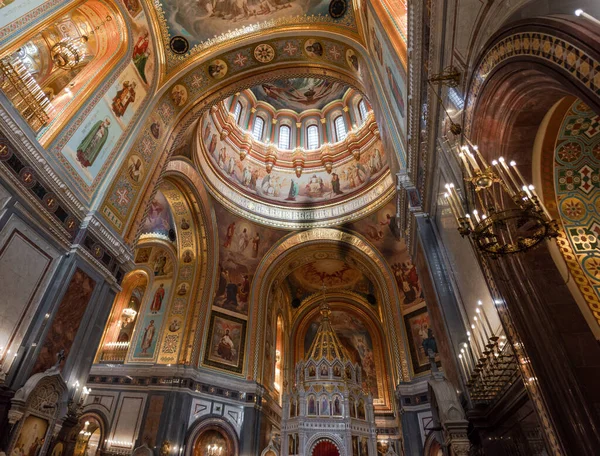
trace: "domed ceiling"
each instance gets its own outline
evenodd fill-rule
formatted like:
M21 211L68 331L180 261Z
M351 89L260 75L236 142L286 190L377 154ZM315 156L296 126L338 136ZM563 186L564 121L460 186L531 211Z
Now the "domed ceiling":
M242 213L253 212L261 222L277 227L295 229L308 226L331 226L363 216L393 190L393 180L374 116L369 114L361 125L350 131L345 139L332 144L321 138L319 148L314 150L303 148L309 116L313 116L323 135L334 130L332 116L325 111L341 113L351 102L355 104L363 97L360 93L342 83L312 78L292 78L263 84L252 88L249 96L274 107L273 122L265 117L264 135L261 141L254 140L251 134L252 126L243 121L238 126L232 114L232 105L221 101L201 118L197 132L196 158L201 172L205 177L214 196L230 209ZM289 149L279 149L273 139L283 118L291 126L294 139ZM286 118L285 109L293 110ZM353 118L358 119L359 113L353 113ZM243 114L251 117L259 114Z
M298 113L312 109L321 109L331 102L337 100L341 99L349 88L341 83L313 78L294 78L273 81L254 87L250 89L257 99L270 104L277 110L284 109L291 109Z

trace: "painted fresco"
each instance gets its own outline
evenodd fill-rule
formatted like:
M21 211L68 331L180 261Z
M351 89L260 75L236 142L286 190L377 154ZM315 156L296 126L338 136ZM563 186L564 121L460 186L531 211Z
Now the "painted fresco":
M246 324L245 320L240 319L216 312L212 312L211 317L208 342L204 360L205 364L238 373L242 371L243 366Z
M156 61L150 38L151 38L148 28L144 23L134 22L135 28L133 39L133 45L132 62L141 80L147 85L152 81L153 74L155 69Z
M394 275L401 299L403 313L409 312L424 305L422 289L415 266L412 262L408 253L405 242L397 225L395 202L390 202L384 207L370 216L348 225L349 228L360 233L380 251L387 260Z
M64 350L66 356L68 356L93 292L96 285L96 282L80 269L76 269L52 321L33 369L32 373L44 372L55 364L56 360L56 355L60 350Z
M70 139L61 152L69 163L88 186L92 185L117 142L123 131L121 126L107 103L102 100L88 116L80 127Z
M342 98L348 87L336 82L312 78L294 78L290 79L277 80L253 87L251 90L259 101L263 101L270 104L277 110L284 109L292 109L299 113L311 109L321 109L331 102Z
M147 214L142 226L141 233L151 233L165 236L169 236L169 232L173 229L175 225L170 207L163 193L159 190L150 204Z
M406 330L409 336L408 339L409 348L411 353L412 364L414 373L416 374L428 371L430 368L430 361L422 343L427 339L433 337L429 314L424 307L404 316ZM439 361L439 355L435 355L436 362Z
M382 144L380 140L363 153L358 161L351 157L334 167L332 173L328 174L323 167L315 171L306 170L298 179L293 169L275 167L270 174L266 172L264 164L249 157L241 160L239 154L227 140L221 140L218 132L212 121L208 122L208 116L204 119L202 128L205 150L216 170L228 181L232 183L240 190L252 196L259 196L268 201L292 205L304 205L317 204L324 201L335 202L361 191L384 174L388 167Z
M171 296L172 278L161 280L155 280L154 284L150 292L147 296L144 318L138 325L136 329L138 332L136 343L133 353L133 357L142 359L145 358L152 359L160 339L160 333L162 324Z
M104 99L109 103L112 113L122 127L125 128L130 122L146 95L145 85L140 78L136 66L132 64L127 66L125 70L109 90Z
M182 105L175 102L171 92L164 93L157 102L152 114L148 118L128 151L128 155L135 154L143 158L147 168L156 165L161 166L167 158L163 152L166 139L165 132L174 126L179 114L193 104L197 98L217 82L207 74L211 61L194 68L173 83L181 86L187 91L187 103ZM141 187L132 185L127 169L122 169L118 177L114 179L102 204L100 211L106 219L118 232L122 231L127 220L131 215L133 206L137 204ZM275 50L275 57L268 65L284 62L309 63L311 58L303 52L303 46L310 37L299 36L270 40L270 44ZM215 60L221 60L227 63L228 69L227 77L243 77L244 72L259 68L263 65L252 57L256 44L252 44L219 54ZM349 49L348 45L340 41L322 38L320 42L324 50L322 59L335 67L348 70L348 63L344 57ZM288 188L282 191L282 184L270 186L269 194L279 188L279 192L284 191L286 195L281 199L285 200L289 191L290 182L286 181ZM168 61L176 65L181 64L181 58L173 62L167 56ZM238 168L236 180L240 179L242 166ZM218 134L215 138L215 151L219 141ZM256 175L255 180L250 179L250 183L257 181L262 176ZM374 159L374 165L378 166L378 161ZM379 153L384 156L382 148ZM142 204L149 204L145 200ZM385 167L388 163L383 161ZM211 161L215 162L214 156ZM225 158L229 161L227 154Z
M11 454L13 456L37 456L44 444L46 434L48 427L48 421L31 415L30 414L25 420L20 430Z
M218 221L219 249L219 278L214 301L214 306L244 315L248 315L248 302L253 275L261 259L267 251L284 233L257 225L241 218L235 217L220 205L215 203L215 216Z
M407 91L406 84L406 76L405 71L385 33L376 15L369 6L364 13L366 20L365 26L367 31L369 48L374 59L375 63L375 68L378 74L379 78L390 98L389 104L394 113L401 131L406 135L407 128L406 111L406 95Z
M95 104L87 115L75 118L73 128L68 129L72 136L63 136L53 143L52 152L56 154L63 165L68 168L72 177L88 196L95 190L108 170L111 162L135 118L139 115L140 109L147 101L147 95L156 67L156 60L146 17L138 0L125 0L125 4L133 20L131 21L133 45L131 61L123 70L101 98L100 91L91 101ZM135 156L135 163L129 173L128 193L133 191L132 185L138 188L144 178L148 157L142 154Z
M315 293L320 293L324 284L328 291L339 289L349 289L361 295L370 302L374 302L375 296L375 288L372 282L361 272L342 261L333 259L327 259L325 260L313 261L293 271L286 279L286 283L289 289L292 300L292 307L298 307L304 299Z
M333 310L330 317L331 324L337 335L340 341L346 349L351 358L352 362L357 363L362 367L362 373L363 387L369 387L372 394L375 399L380 396L378 389L377 375L382 373L382 366L377 366L375 360L374 348L371 336L364 321L353 313L337 310ZM304 349L305 357L308 352L320 325L321 317L319 313L308 327L304 337Z
M323 20L331 20L328 15L329 1L321 0L252 0L222 1L190 2L186 0L160 0L160 5L164 12L164 17L170 36L184 36L190 43L191 47L226 33L232 29L261 24L267 21L272 21L299 16L321 16Z

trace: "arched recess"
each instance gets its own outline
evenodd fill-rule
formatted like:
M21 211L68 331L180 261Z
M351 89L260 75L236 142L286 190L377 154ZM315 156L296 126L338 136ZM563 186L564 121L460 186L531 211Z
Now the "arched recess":
M105 362L124 362L132 337L133 329L139 316L146 292L150 281L151 272L147 267L142 267L128 273L123 280L122 285L122 289L115 299L112 310L105 328L106 328L97 352L95 361L96 363ZM143 290L140 297L136 291L138 290ZM132 305L132 298L135 298L135 305ZM121 334L127 334L127 339L125 339ZM132 309L132 311L125 310Z
M404 345L404 331L401 319L398 291L393 280L394 275L381 255L358 234L334 229L319 228L291 234L281 239L265 256L254 276L251 289L250 300L252 312L249 319L250 337L248 341L249 355L246 360L247 378L259 380L262 371L260 349L264 343L264 320L266 313L266 304L278 286L291 270L298 266L297 262L290 267L292 260L306 255L298 255L299 250L306 253L306 249L317 249L321 252L329 251L336 252L352 262L356 267L368 272L379 294L380 318L390 341L388 346L390 363L394 370L390 370L390 383L394 385L400 380L410 378Z
M332 433L315 433L306 443L305 448L309 450L304 454L312 456L318 456L318 454L314 452L318 445L324 442L330 444L335 447L338 453L338 456L345 456L347 455L344 443L342 439L339 436Z
M339 338L354 362L358 363L363 369L363 387L370 387L374 398L375 407L390 406L393 396L394 385L388 384L388 377L391 370L389 355L385 350L385 332L376 310L355 293L335 290L326 293L326 300L331 310L330 321ZM304 358L307 347L307 338L311 325L320 322L320 311L319 307L323 301L323 296L318 294L308 299L294 316L294 320L290 335L293 357L288 362L287 368L289 372L294 372L296 363ZM337 318L343 319L343 326L350 328L355 325L353 329L356 333L357 343L349 340L349 335L338 326ZM368 373L371 368L375 368L370 377Z
M75 426L70 437L70 443L74 444L73 452L73 456L93 456L101 454L104 444L106 433L106 425L102 417L95 413L85 413L79 420L77 426Z
M533 33L531 23L516 26L495 36L480 59L469 88L465 122L465 130L474 142L493 159L502 156L516 161L523 175L545 191L548 185L542 185L544 179L552 173L552 169L542 169L540 161L542 143L536 153L532 153L536 148L536 137L545 117L562 98L575 96L585 101L595 113L600 113L600 80L592 80L585 71L586 66L595 67L600 64L600 52L589 47L590 42L596 42L600 47L600 34L592 38L586 36L588 45L581 42L581 30L575 23L560 19L541 19ZM600 300L585 278L580 266L570 265L570 269L588 306L583 312L597 338L600 338ZM562 252L567 258L574 253L565 248L568 242L562 229L559 240ZM555 198L544 198L546 205L553 214L558 215ZM564 274L563 279L568 281L568 276Z
M215 445L223 447L223 451L221 452L221 456L239 456L239 442L238 437L233 427L221 417L209 417L201 418L191 425L187 433L185 441L185 456L203 456L206 454L204 451L206 447L214 441Z
M597 429L600 418L597 412L598 400L592 392L596 388L586 372L588 366L597 366L600 353L594 335L552 258L547 243L522 255L514 255L481 262L504 327L518 357L527 361L518 364L544 432L548 447L554 454L563 454L565 448L582 454L593 453L598 444ZM538 19L519 23L499 33L491 40L478 60L470 80L463 129L488 160L502 156L509 160L515 160L527 181L540 172L533 153L537 132L546 115L559 100L568 95L583 99L596 113L600 104L600 81L589 72L600 64L599 37L582 28L566 17ZM573 428L572 422L580 422L581 426ZM577 339L577 345L572 344L573 337Z
M186 323L185 337L183 344L185 357L180 359L186 364L200 365L201 349L204 333L204 328L208 328L209 311L216 284L215 284L218 271L212 267L218 261L218 241L216 225L217 221L214 216L208 193L198 173L189 160L182 157L178 157L167 164L165 171L165 176L177 179L189 190L186 194L192 208L199 223L199 251L204 263L211 266L202 269L198 284L200 294L195 301L193 310ZM200 315L206 316L203 320Z

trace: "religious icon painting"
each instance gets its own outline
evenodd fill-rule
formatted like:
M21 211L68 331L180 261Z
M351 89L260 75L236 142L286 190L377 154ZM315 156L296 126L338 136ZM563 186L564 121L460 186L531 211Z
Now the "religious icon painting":
M228 69L226 62L220 59L216 59L209 63L207 70L210 77L214 79L220 79L224 77L227 73Z
M165 312L171 296L171 280L155 280L154 284L150 292L145 299L147 300L145 304L143 320L136 327L137 337L133 354L133 359L148 360L154 358L155 352L160 339L160 333Z
M127 127L131 121L146 95L146 90L145 85L139 75L138 70L132 61L126 68L113 85L107 92L106 99L110 106L113 114L123 129Z
M151 58L152 52L152 46L150 40L150 35L148 30L146 27L142 27L138 33L134 37L134 44L132 57L132 61L139 75L145 84L148 84L150 80L149 78L152 74L154 63L153 59Z
M91 186L94 182L117 142L123 130L107 103L101 101L82 123L64 147L61 152L86 185Z
M304 44L304 50L307 56L314 58L318 58L323 56L324 49L322 44L318 41L314 39L308 39Z
M188 92L185 86L181 84L176 84L171 91L171 98L173 102L177 107L181 107L187 102L188 96Z
M346 54L346 60L349 66L356 71L360 70L359 69L359 63L358 58L355 51L352 49L347 49Z
M404 316L405 325L408 336L409 347L411 356L413 370L415 374L426 372L430 370L430 362L423 346L423 341L432 336L432 331L430 331L430 318L425 306L415 311ZM436 356L436 363L439 359L439 356Z
M204 364L221 369L236 373L241 373L243 369L244 353L246 330L246 321L235 317L213 311L211 316L204 360Z
M15 442L12 452L13 455L37 455L40 451L44 444L46 435L48 428L48 421L30 414L24 421Z
M135 18L142 10L142 6L141 5L140 0L123 0L123 2L127 10L131 16Z
M127 172L128 176L134 184L139 184L143 178L145 169L142 159L136 154L132 154L128 160L128 165Z

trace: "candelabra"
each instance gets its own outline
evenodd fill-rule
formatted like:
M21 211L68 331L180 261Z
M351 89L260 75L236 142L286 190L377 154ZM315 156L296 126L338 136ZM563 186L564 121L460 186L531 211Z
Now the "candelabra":
M483 308L482 302L478 300L478 306L471 326L471 331L467 331L467 341L461 347L458 356L461 367L472 401L478 403L490 403L503 391L511 385L519 375L516 359L513 352L504 335L495 335Z
M215 444L213 445L207 445L207 451L206 455L209 456L220 456L222 452L223 448L222 447Z
M465 138L468 143L460 148L455 146L465 176L467 209L465 210L454 184L447 184L445 194L461 235L470 237L479 250L493 258L503 255L527 251L546 239L558 236L558 226L540 200L533 185L528 184L518 169L515 161L508 162L502 157L492 161L491 165L485 160L478 147Z
M104 452L108 454L122 455L126 455L131 454L131 450L133 449L133 442L127 441L121 441L117 440L105 439Z
M123 361L127 354L129 348L130 342L109 342L104 345L101 357L101 361Z

